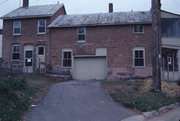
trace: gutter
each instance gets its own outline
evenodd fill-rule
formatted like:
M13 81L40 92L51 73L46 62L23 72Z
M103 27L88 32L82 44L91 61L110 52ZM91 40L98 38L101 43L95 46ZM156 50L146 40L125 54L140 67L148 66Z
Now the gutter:
M55 26L51 25L53 26L49 25L48 24L48 28L65 28L78 27L84 27L84 26L88 27L89 25L89 27L100 26L107 26L120 25L139 25L137 24L151 25L152 24L151 20L150 22L141 23L137 22L133 23L120 23L106 24L90 24L76 25L69 25Z

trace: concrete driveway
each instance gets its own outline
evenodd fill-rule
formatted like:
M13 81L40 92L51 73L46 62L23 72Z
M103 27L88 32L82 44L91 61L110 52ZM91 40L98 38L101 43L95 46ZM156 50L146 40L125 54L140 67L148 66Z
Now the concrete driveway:
M114 103L100 86L100 82L90 81L72 81L70 82L60 83L53 86L49 91L42 101L34 108L32 110L28 115L26 121L120 121L120 120L128 117L133 115L133 113Z

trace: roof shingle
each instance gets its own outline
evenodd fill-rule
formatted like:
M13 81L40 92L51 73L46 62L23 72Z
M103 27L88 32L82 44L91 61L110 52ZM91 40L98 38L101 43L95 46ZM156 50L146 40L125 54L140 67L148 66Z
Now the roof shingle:
M54 4L50 5L46 5L32 6L26 7L28 8L21 7L7 14L0 18L5 19L9 19L24 18L40 17L47 17L51 16L59 9L64 5L62 4Z
M48 26L51 27L68 27L85 26L89 26L106 25L115 25L132 24L150 24L152 20L151 19L151 15L150 11L139 11L135 12L122 12L108 13L90 14L86 14L68 15L61 15Z

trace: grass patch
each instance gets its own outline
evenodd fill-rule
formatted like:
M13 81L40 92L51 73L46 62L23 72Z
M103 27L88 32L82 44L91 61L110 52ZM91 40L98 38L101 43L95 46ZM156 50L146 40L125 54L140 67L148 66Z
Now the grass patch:
M3 72L2 76L0 73L0 117L1 121L20 121L24 115L25 111L29 108L32 103L35 103L41 100L44 95L52 85L58 82L62 82L63 80L53 77L43 74L14 74L13 77L6 77L10 74L4 74Z
M150 79L147 79L143 80L127 81L109 82L104 82L103 85L104 88L107 89L110 95L113 99L115 101L129 108L133 109L137 109L144 112L158 109L161 107L169 105L177 102L180 101L180 86L177 85L177 83L171 82L162 82L162 92L160 93L155 92L151 91L152 80Z
M5 79L0 79L0 115L1 121L19 121L21 116L23 115L24 111L28 109L29 105L31 104L31 100L30 97L35 93L36 89L28 85L24 79L20 78L3 78Z

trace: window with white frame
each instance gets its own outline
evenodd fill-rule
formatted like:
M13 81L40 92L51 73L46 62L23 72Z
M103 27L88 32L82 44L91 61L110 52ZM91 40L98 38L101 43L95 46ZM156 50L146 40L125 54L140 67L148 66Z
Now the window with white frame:
M72 65L72 51L68 50L70 51L65 50L67 51L63 51L63 67L71 67Z
M145 65L145 49L143 48L134 48L133 51L133 63L134 67L144 67Z
M77 41L80 42L85 42L86 40L86 27L80 27L78 28L77 29Z
M133 30L134 33L144 33L144 26L142 25L134 25Z
M11 59L12 61L16 61L20 60L20 45L18 44L14 44L13 46L12 44L11 53Z
M13 24L13 35L20 35L21 33L21 21L14 21Z
M44 19L40 19L42 20L38 20L38 34L45 34L46 32L46 20Z

